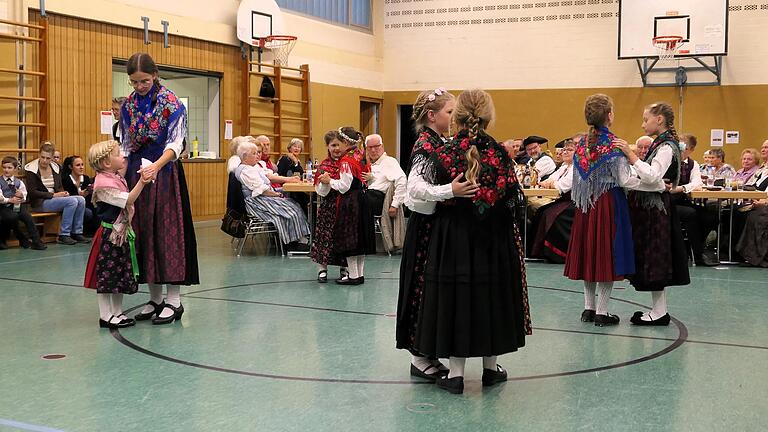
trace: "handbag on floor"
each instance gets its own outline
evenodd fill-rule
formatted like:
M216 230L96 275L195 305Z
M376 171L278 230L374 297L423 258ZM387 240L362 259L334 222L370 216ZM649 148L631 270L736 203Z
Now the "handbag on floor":
M246 229L245 216L233 209L227 209L227 210L222 220L221 230L231 236L237 238L244 238Z

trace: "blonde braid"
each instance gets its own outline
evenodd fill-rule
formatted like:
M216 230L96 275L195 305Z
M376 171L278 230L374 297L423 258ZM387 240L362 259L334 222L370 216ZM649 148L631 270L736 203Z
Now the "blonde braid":
M88 152L88 161L90 166L97 171L102 171L102 167L101 164L103 160L109 156L115 147L119 145L117 141L111 140L107 140L95 144L91 146Z

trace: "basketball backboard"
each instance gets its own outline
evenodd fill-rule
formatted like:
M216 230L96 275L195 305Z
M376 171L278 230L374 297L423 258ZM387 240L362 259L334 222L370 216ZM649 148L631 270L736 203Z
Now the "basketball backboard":
M276 35L285 34L285 28L282 14L278 5L274 0L242 0L238 8L237 19L237 35L239 40L245 43L253 46L258 44L258 39L272 35Z
M728 0L620 0L619 8L618 59L625 59L658 57L651 39L658 36L683 36L683 45L674 57L717 56L727 55L728 15Z

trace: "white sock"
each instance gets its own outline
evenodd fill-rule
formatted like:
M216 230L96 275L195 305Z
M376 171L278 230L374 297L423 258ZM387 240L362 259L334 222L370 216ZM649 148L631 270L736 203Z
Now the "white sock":
M449 361L450 369L449 373L448 378L460 377L464 377L464 373L466 358L454 357L450 357Z
M665 289L661 291L652 291L652 311L644 313L641 319L645 321L649 321L654 320L660 318L668 313L667 308L666 293Z
M158 284L147 284L150 292L150 300L157 304L161 303L163 299L162 292L162 285ZM150 305L145 305L141 312L143 314L151 313L154 312L154 307Z
M432 359L434 360L430 360L431 364L437 368L442 371L448 371L449 369L438 359Z
M412 364L421 371L426 371L426 373L434 372L427 370L432 366L433 366L431 362L428 358L421 356L412 355L411 364Z
M603 315L608 315L608 304L613 286L613 282L599 282L597 285L599 289L598 301L597 305L596 314Z
M166 303L178 308L181 304L180 297L180 285L166 285L167 287ZM166 318L172 316L174 312L169 308L163 308L163 310L158 317L162 318Z
M347 259L349 275L348 277L351 279L355 279L359 277L358 263L356 255L352 257L348 257Z
M97 300L99 309L99 313L100 319L105 320L103 321L108 321L112 315L111 294L103 294L99 293L97 296Z
M358 268L359 276L364 276L364 269L365 259L365 255L362 255L358 256Z
M112 314L117 317L123 314L123 294L111 294L111 306Z
M486 369L490 369L496 371L497 369L497 356L492 356L488 357L483 357L483 368Z
M591 310L595 310L595 306L596 284L595 282L590 282L584 281L584 300L585 304L584 309Z

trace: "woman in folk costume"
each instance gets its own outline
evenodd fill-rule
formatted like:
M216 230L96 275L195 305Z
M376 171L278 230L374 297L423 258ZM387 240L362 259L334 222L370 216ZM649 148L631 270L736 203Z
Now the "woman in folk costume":
M180 298L180 285L191 285L199 283L196 241L184 171L178 158L184 150L184 140L187 128L187 116L185 107L172 91L159 83L157 66L148 54L136 53L128 60L127 69L130 83L135 89L121 107L121 133L123 150L129 155L126 178L130 187L139 181L140 171L157 178L137 199L133 227L136 232L140 271L139 282L149 284L150 300L135 318L139 320L153 319L153 324L167 324L179 319L184 311ZM162 284L167 285L167 295L164 302L162 292Z
M621 281L636 270L628 203L623 186L630 181L631 173L627 159L618 146L619 141L609 129L614 120L613 101L605 94L594 94L586 99L584 111L589 130L588 134L577 142L574 160L574 168L571 194L576 210L572 226L564 272L566 278L584 281L584 310L581 316L581 322L594 322L595 326L617 325L620 320L618 316L608 313L608 304L614 281ZM599 287L598 304L594 298Z
M135 325L135 320L127 317L123 312L123 294L135 294L138 289L137 277L139 272L135 246L135 234L131 227L131 220L134 214L133 204L147 183L152 182L152 177L145 172L130 192L126 182L121 173L125 168L125 161L117 141L104 141L93 145L89 150L88 159L90 164L97 172L93 186L93 197L96 215L101 223L94 237L85 275L85 288L96 289L100 315L99 324L101 328L121 328Z
M424 169L428 160L432 154L444 145L444 136L448 134L456 97L443 89L423 91L417 98L413 108L413 120L420 133L412 150L407 185L406 204L412 212L409 218L403 249L400 271L396 332L396 348L407 349L411 354L410 375L433 380L449 371L437 358L431 359L420 354L414 347L416 327L424 286L424 270L426 263L433 216L437 203L452 198L470 198L477 192L478 186L465 180L459 175L452 183L444 185L432 185L424 180Z
M450 357L449 374L436 379L437 387L455 394L463 393L464 386L464 365L467 357L483 357L483 386L490 386L507 380L507 372L496 363L498 355L516 351L525 344L525 336L531 334L531 327L521 239L511 211L522 198L521 190L514 173L513 163L504 148L484 131L496 116L491 97L483 90L469 90L458 96L453 116L460 130L454 138L430 157L424 170L425 177L433 185L448 184L463 173L469 181L478 184L479 188L471 199L455 198L438 204L433 221L425 272L425 284L416 332L414 347L420 354L435 358Z
M619 144L636 171L639 178L626 186L632 190L629 195L629 202L635 250L635 273L629 280L637 291L650 291L652 295L652 310L648 312L637 311L631 318L632 324L643 326L667 326L671 320L667 310L666 286L689 285L688 257L679 220L669 190L678 186L680 175L681 154L678 137L674 127L674 113L670 105L662 102L647 106L643 114L643 128L648 136L656 136L643 160L639 159L624 141Z

